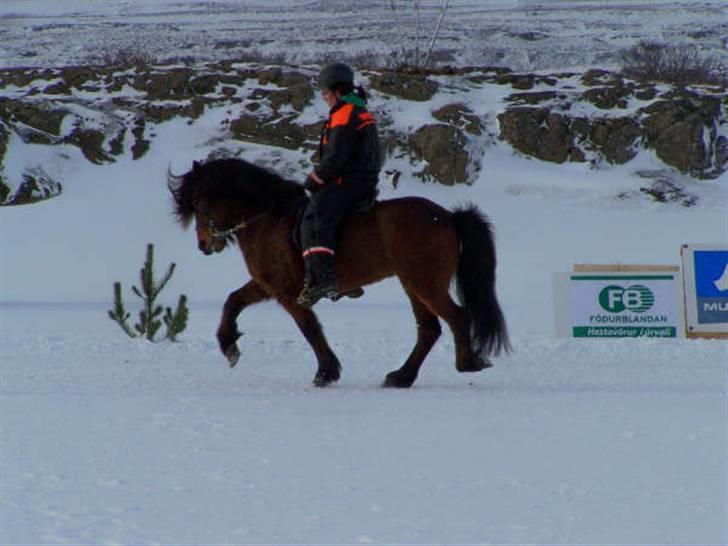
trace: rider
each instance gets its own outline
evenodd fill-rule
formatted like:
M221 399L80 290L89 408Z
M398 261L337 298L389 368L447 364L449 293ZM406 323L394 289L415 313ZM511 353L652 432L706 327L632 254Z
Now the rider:
M310 199L304 214L301 227L301 235L305 272L304 288L297 300L299 304L311 308L321 297L337 298L335 261L337 230L348 213L359 203L371 198L374 194L380 168L380 153L375 121L372 115L366 108L366 94L361 87L354 88L354 71L345 63L335 63L327 66L319 73L319 84L324 100L330 108L328 119L323 129L319 147L320 161L307 177L303 187L310 193Z

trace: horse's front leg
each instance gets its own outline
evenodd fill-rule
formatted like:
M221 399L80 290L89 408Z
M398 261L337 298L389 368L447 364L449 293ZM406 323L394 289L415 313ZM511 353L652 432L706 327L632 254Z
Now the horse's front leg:
M242 335L237 328L236 320L242 310L248 306L265 300L270 297L253 279L239 289L231 293L228 297L224 305L220 324L217 333L217 337L221 351L227 359L231 368L236 365L240 357L240 351L236 342Z
M323 387L339 380L341 368L340 362L329 346L317 317L313 311L298 304L292 300L280 300L281 304L295 320L300 330L315 352L318 364L318 368L313 382L314 386Z

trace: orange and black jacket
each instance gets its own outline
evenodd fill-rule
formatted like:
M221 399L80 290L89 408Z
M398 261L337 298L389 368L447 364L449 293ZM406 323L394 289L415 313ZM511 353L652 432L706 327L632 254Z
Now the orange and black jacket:
M320 162L315 168L316 175L327 184L367 184L373 186L377 184L380 167L380 152L375 120L371 113L366 110L365 102L353 93L343 97L330 111L328 119L323 129L320 144Z

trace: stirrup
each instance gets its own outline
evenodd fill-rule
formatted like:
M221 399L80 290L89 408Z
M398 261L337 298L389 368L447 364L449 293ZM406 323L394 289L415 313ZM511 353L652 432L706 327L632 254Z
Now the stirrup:
M328 298L334 300L338 295L335 285L330 284L326 285L304 286L304 288L295 301L300 305L309 308L316 304L321 298Z

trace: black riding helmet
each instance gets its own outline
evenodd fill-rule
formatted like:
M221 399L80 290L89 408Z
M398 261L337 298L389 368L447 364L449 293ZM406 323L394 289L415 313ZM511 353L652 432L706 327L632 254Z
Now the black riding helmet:
M354 79L354 72L351 67L343 63L334 63L328 65L322 69L319 75L319 87L322 89L327 89L331 90L338 84L348 85L353 87Z

